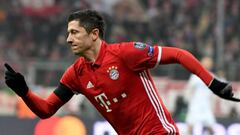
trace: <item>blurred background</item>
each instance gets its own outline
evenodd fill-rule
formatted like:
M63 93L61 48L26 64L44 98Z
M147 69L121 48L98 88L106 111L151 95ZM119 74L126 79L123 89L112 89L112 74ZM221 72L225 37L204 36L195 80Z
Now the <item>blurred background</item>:
M18 71L24 74L29 85L39 96L46 97L53 90L58 83L61 76L65 70L76 58L71 52L66 42L66 35L67 17L70 12L83 9L94 9L100 12L104 16L107 26L105 40L110 43L126 41L140 41L151 45L170 46L186 49L199 59L206 55L213 60L213 67L212 72L218 76L232 82L236 93L240 96L240 30L240 10L239 12L240 0L132 0L0 0L0 78L0 135L48 135L71 135L80 134L109 135L116 134L111 127L98 113L86 99L80 95L75 96L74 98L56 113L55 117L43 121L38 118L26 107L24 103L7 88L4 82L4 68L3 64L7 62L12 65ZM188 104L184 91L190 75L191 74L179 65L164 65L154 69L151 71L160 94L169 110L178 124L180 130L184 135L187 129L185 121ZM214 130L216 135L240 135L240 105L222 100L213 95L212 98L212 109L217 120ZM201 125L194 128L194 135L204 135L203 128ZM68 125L77 125L75 128Z

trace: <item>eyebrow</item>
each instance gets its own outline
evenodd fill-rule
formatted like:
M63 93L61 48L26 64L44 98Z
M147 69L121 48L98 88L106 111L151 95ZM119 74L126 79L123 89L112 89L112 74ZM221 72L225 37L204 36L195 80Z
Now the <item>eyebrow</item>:
M69 29L67 30L68 34L70 32L79 32L79 30L75 29Z

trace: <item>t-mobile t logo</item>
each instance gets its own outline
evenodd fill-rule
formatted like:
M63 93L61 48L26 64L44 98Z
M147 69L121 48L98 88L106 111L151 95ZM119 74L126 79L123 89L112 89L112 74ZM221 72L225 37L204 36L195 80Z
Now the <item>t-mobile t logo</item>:
M113 110L109 108L109 104L110 106L111 104L106 95L104 94L106 93L102 93L100 94L96 96L95 95L95 100L99 103L100 103L101 106L106 108L106 112L110 112Z

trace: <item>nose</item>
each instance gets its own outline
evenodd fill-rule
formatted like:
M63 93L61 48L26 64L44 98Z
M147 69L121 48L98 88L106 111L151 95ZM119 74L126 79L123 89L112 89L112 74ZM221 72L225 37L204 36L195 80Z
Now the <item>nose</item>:
M73 40L70 34L69 34L67 38L67 42L68 44L72 44L73 42Z

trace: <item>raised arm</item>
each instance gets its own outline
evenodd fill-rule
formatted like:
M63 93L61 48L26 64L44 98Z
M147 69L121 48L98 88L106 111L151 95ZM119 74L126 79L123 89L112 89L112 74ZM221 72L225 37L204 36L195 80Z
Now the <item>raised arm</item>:
M212 75L211 75L209 71L205 69L197 59L189 52L185 50L177 48L171 47L161 47L161 57L160 64L165 64L178 63L180 64L186 69L192 73L197 75L209 88L212 92L222 98L229 100L236 101L240 102L240 99L235 98L233 93L231 84L227 83L228 82L223 82L219 80Z
M51 117L54 113L55 114L58 109L68 101L70 100L73 95L73 94L67 87L60 83L58 87L55 90L47 99L43 99L38 96L31 91L28 87L25 81L24 76L19 73L14 71L8 64L5 64L6 69L7 69L5 73L5 81L8 87L12 89L17 95L21 97L29 108L38 116L43 119Z
M186 69L192 73L197 75L208 87L214 78L201 64L191 53L185 50L177 48L171 47L162 47L162 54L160 64L165 64L178 63L180 64Z

